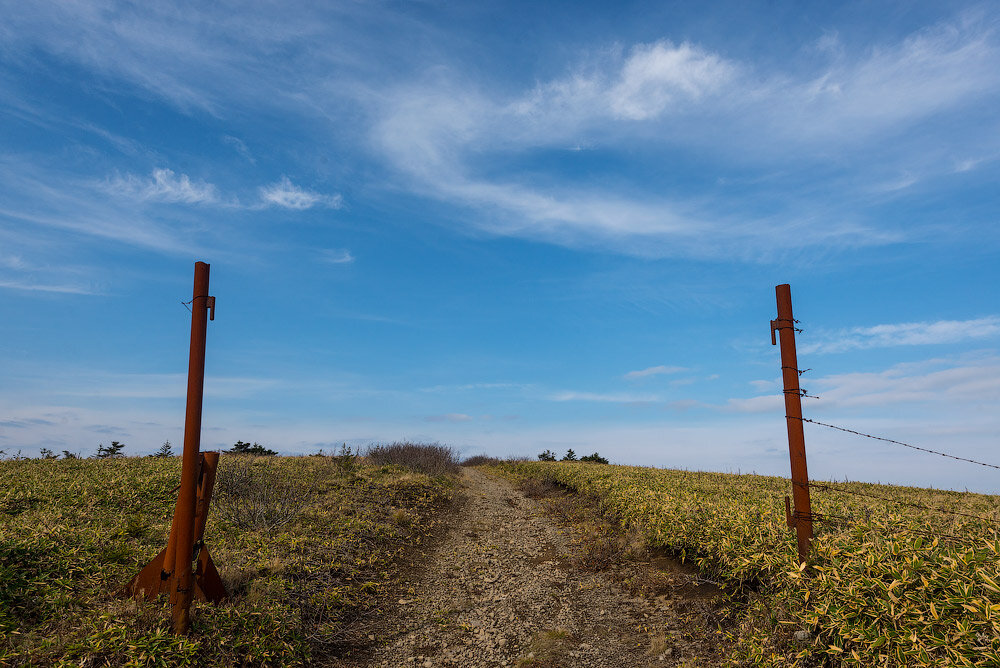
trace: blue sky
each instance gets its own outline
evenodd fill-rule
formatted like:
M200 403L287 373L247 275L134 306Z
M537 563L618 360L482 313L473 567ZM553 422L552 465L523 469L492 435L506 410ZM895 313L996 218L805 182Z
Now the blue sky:
M211 3L3 3L0 51L0 449L34 455L41 447L91 454L99 443L120 440L133 455L181 440L193 261L210 262L218 316L209 329L203 449L254 439L289 454L400 439L439 441L472 453L534 455L544 449L599 452L620 463L781 474L788 470L777 353L768 336L776 283L791 283L806 390L805 416L976 459L1000 462L1000 304L997 300L1000 196L1000 12L994 3L838 3L804 9L797 3ZM860 479L1000 492L996 472L806 425L810 472L815 478Z

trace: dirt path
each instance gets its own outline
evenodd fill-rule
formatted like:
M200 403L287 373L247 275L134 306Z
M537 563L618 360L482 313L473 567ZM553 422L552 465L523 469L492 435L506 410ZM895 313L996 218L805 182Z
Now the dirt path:
M662 597L647 599L628 595L608 574L585 571L574 565L572 553L576 548L566 530L544 514L541 504L517 492L507 482L466 467L462 474L468 498L452 529L428 557L426 567L405 584L395 617L396 635L374 655L371 668L397 668L405 666L459 666L466 668L505 666L543 667L566 666L599 668L682 665L672 642L661 640L668 634L670 603Z

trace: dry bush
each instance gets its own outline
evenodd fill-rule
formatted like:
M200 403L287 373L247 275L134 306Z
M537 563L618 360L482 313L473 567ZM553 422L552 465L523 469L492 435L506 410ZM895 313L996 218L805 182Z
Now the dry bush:
M605 527L597 527L589 530L581 539L581 550L574 560L577 566L584 570L598 572L608 570L613 566L626 560L625 550L622 542L614 532Z
M365 455L368 462L375 465L399 465L427 475L436 476L458 472L459 464L456 452L452 448L438 444L422 444L407 442L397 442L390 444L379 444L371 446Z
M317 494L317 483L315 473L308 473L299 466L294 470L281 465L281 461L271 457L259 457L247 455L228 455L221 460L214 490L213 513L237 527L248 529L273 529L293 521Z
M461 462L461 466L497 465L503 461L493 456L484 455L475 455L465 459Z
M537 499L544 498L556 495L565 491L552 481L547 479L533 477L524 479L519 486L521 490L528 498Z

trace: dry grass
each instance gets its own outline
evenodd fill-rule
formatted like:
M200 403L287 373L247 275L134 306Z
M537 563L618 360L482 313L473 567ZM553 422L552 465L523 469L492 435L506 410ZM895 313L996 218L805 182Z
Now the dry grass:
M173 665L222 666L305 665L335 662L358 652L358 643L367 643L366 618L386 593L396 555L437 528L441 520L440 507L452 496L453 480L361 464L348 479L328 457L276 458L273 465L287 470L292 480L315 480L314 501L294 512L277 528L241 528L218 513L214 502L205 539L231 597L221 605L194 604L194 633L183 639L169 633L169 607L165 600L149 603L117 599L118 589L166 543L180 469L180 458L129 458L98 460L0 461L0 666L43 665L120 666ZM229 455L223 455L219 465L224 472Z
M574 643L568 631L561 628L540 631L534 635L529 645L525 656L519 659L516 665L520 668L564 668L570 666L568 653Z
M469 466L494 465L501 463L503 460L496 457L485 455L476 455L467 458L461 462L461 466Z
M456 452L452 448L438 444L425 444L406 442L397 442L390 444L380 444L371 446L365 454L367 461L377 466L390 465L403 466L415 471L434 476L456 473L459 468L459 464Z

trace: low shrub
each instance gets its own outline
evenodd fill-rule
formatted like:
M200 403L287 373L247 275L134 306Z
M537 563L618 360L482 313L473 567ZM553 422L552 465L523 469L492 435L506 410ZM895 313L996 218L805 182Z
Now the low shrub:
M337 453L331 455L331 459L334 463L340 475L344 477L349 477L355 474L359 465L358 460L358 456L345 442Z
M465 459L461 462L461 466L497 465L503 461L498 458L486 455L475 455Z
M377 465L400 465L431 476L437 476L457 472L460 465L455 451L450 447L437 444L422 444L407 442L397 442L390 444L377 444L370 447L365 456L370 463Z
M272 457L258 457L247 455L227 455L221 459L215 487L213 513L237 527L248 529L273 529L292 522L317 493L316 478L300 468L292 469Z

